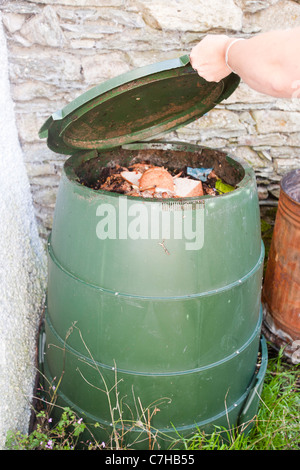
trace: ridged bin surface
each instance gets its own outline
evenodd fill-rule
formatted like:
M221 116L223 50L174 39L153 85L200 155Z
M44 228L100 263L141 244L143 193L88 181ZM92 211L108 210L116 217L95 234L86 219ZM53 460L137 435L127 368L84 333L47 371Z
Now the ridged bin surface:
M151 426L166 436L175 436L173 427L186 436L199 427L237 424L254 378L260 341L261 321L260 293L264 252L261 240L259 207L254 173L251 168L241 162L210 150L204 160L205 150L195 146L181 145L144 144L136 147L130 146L103 154L103 163L113 160L122 164L151 158L152 153L165 166L208 163L222 170L222 165L231 167L240 180L236 190L219 197L190 198L186 200L165 200L143 199L90 189L77 182L77 170L81 163L96 154L73 156L65 164L58 193L52 231L49 241L49 274L47 308L45 326L46 339L44 371L49 380L62 378L58 391L59 400L71 406L89 421L98 421L104 429L99 431L101 440L107 439L111 432L112 415L104 389L110 389L111 407L115 405L116 391L123 410L122 423L135 428L125 436L128 442L136 440L149 407L152 416ZM167 213L170 221L170 237L135 239L129 237L100 239L96 232L105 208L111 215L111 222L117 218L117 227L126 210L128 225L137 214L138 203L144 206L140 213L142 218L156 211ZM189 240L175 236L177 224L185 222L190 217L198 231L198 249L187 249ZM120 419L119 413L114 409L114 420ZM140 404L146 410L143 416Z

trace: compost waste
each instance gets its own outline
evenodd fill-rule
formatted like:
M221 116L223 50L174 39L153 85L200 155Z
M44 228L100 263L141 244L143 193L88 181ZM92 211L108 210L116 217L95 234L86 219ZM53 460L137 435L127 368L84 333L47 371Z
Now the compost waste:
M88 183L84 177L79 177L78 180L81 184L96 190L104 190L130 196L153 198L172 198L199 197L205 195L218 196L236 189L234 187L224 182L216 173L212 168L191 168L186 166L179 170L173 170L144 161L127 167L118 165L100 168L96 180Z

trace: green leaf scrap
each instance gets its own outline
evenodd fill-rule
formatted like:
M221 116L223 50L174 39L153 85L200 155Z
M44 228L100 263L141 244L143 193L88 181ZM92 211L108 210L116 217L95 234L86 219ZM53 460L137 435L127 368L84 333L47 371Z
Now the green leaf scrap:
M223 182L222 180L218 179L216 182L215 187L219 192L223 194L234 190L235 188L232 186Z

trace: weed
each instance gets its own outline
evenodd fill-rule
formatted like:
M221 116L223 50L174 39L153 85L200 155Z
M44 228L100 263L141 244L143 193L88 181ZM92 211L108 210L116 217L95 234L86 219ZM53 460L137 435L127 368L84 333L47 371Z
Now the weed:
M170 449L183 448L190 451L207 450L299 450L300 446L299 436L300 432L299 412L300 408L299 383L299 365L291 365L284 359L282 350L277 354L273 353L273 357L269 358L268 366L263 387L258 414L251 422L252 428L247 434L241 428L226 430L217 426L211 434L207 435L199 429L190 439L184 439L180 435L170 443ZM109 389L99 369L104 388L100 390L106 394L111 415L112 431L110 437L106 442L97 442L91 430L91 425L86 424L68 407L62 408L61 416L57 423L53 426L51 415L54 408L58 389L49 383L49 401L43 401L45 409L36 413L36 428L27 435L16 432L10 432L7 437L6 447L10 449L61 450L72 450L78 448L84 448L88 450L104 449L113 450L126 450L126 438L128 433L135 431L135 438L130 447L134 447L137 444L144 449L152 450L157 442L157 433L151 424L153 416L160 411L159 406L167 399L164 398L144 408L139 397L134 398L135 410L131 412L131 420L123 420L123 411L126 404L119 398L117 370L115 367L115 384ZM83 441L83 437L88 431L91 438ZM94 428L100 427L100 423L94 423ZM92 366L97 367L95 361Z
M37 427L34 431L27 435L22 434L19 432L14 433L10 432L8 433L6 445L8 449L17 450L72 450L76 448L80 435L82 434L86 427L81 418L79 420L70 408L65 408L62 413L59 421L55 427L51 428L50 425L52 419L48 417L44 411L42 411L37 414Z
M299 379L299 365L292 366L285 361L283 357L283 350L281 350L278 355L271 359L269 361L262 392L260 399L261 403L257 416L253 421L253 426L251 430L248 434L242 432L238 429L226 430L217 426L211 435L205 435L200 429L190 440L182 440L185 449L190 450L299 450L300 446L300 422L299 418L300 404L299 387L298 383Z

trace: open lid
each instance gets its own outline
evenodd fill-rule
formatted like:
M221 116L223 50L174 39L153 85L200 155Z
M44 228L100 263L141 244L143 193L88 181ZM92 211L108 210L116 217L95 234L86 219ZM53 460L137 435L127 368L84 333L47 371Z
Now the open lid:
M111 148L134 142L146 140L156 136L160 136L197 119L231 94L239 84L240 78L233 73L219 82L208 82L202 78L194 71L189 62L189 57L186 55L179 58L157 63L130 71L98 85L80 96L60 110L50 116L39 131L40 138L47 138L47 146L55 152L63 154L73 154L77 151L89 149L104 149Z

